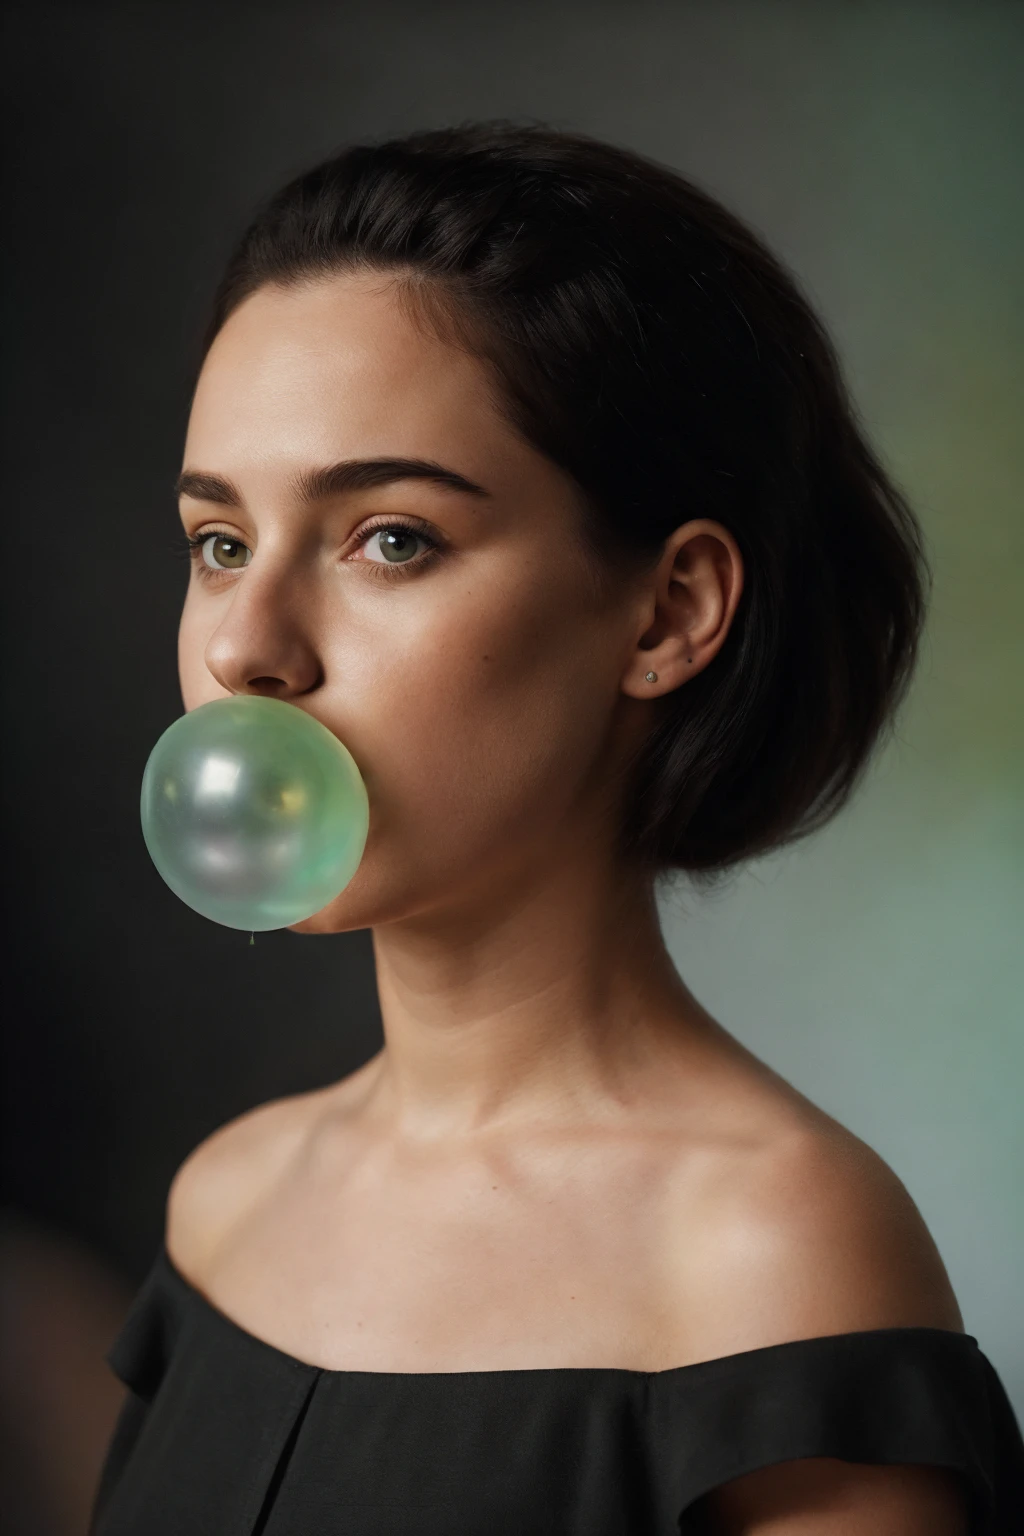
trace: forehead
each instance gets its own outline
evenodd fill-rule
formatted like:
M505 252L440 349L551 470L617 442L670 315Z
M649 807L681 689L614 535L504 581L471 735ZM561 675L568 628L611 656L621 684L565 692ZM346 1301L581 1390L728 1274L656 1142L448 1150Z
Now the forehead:
M341 274L289 287L267 285L246 299L231 315L215 339L202 368L190 414L185 462L224 472L239 472L247 465L278 466L287 471L314 462L379 453L438 458L444 454L472 477L529 453L497 410L493 381L484 363L442 340L413 317L386 273Z

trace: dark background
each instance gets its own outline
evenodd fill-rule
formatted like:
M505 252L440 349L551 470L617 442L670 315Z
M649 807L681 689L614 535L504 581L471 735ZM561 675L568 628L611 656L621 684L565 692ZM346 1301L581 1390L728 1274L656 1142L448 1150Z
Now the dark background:
M304 938L284 931L250 937L199 918L162 884L143 845L137 809L141 774L154 741L182 709L176 673L176 628L188 564L177 556L179 527L171 486L179 469L197 339L218 271L255 198L360 125L343 67L331 127L312 128L303 84L301 8L84 5L13 7L6 12L7 278L5 289L5 754L7 985L11 991L4 1111L6 1201L81 1237L137 1281L159 1240L166 1184L185 1153L218 1124L259 1101L341 1076L378 1048L379 1026L368 933Z

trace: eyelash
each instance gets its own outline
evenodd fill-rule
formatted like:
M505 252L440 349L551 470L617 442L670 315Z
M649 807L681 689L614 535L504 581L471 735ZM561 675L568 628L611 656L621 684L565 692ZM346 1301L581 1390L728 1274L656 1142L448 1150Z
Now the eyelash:
M363 562L374 572L374 577L385 580L400 579L400 574L409 567L420 568L432 562L442 548L441 541L426 531L424 526L414 520L401 517L381 518L364 530L358 541L357 547L361 548L374 534L384 530L403 528L414 534L427 545L426 551L405 562ZM229 542L245 544L227 529L205 528L199 535L184 537L184 552L191 561L200 581L216 580L222 575L227 576L231 574L228 568L218 571L208 566L202 556L202 547L211 538L220 538Z

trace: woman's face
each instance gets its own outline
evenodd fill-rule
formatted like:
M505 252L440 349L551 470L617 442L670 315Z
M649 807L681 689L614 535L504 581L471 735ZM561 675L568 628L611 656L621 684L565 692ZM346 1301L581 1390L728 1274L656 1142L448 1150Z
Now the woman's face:
M181 514L186 534L204 541L194 560L180 627L179 670L185 709L236 693L262 694L292 702L326 724L350 749L368 786L372 822L362 864L348 887L323 911L294 927L302 932L351 929L485 899L497 880L520 879L531 866L610 833L609 796L615 765L647 707L624 695L619 683L643 625L636 592L601 598L581 550L579 495L569 477L519 438L496 410L486 365L437 339L412 319L382 274L358 273L284 289L266 286L237 308L213 343L198 383L185 446ZM453 478L448 483L398 471L338 468L382 460L422 461Z

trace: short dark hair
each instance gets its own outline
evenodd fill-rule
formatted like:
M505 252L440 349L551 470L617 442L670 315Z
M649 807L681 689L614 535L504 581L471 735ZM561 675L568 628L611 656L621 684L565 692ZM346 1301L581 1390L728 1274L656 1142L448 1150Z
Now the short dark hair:
M352 145L293 180L266 203L237 245L217 291L202 356L231 312L256 289L350 269L389 270L408 281L417 302L493 367L510 424L576 482L588 512L587 543L606 560L654 561L671 531L694 517L712 517L730 530L743 556L746 582L729 634L710 665L655 706L652 730L634 767L623 819L623 850L649 872L688 871L699 886L746 859L792 842L821 826L845 804L906 690L917 652L930 576L915 515L865 439L829 336L791 274L744 223L675 170L627 149L541 123L498 119Z

